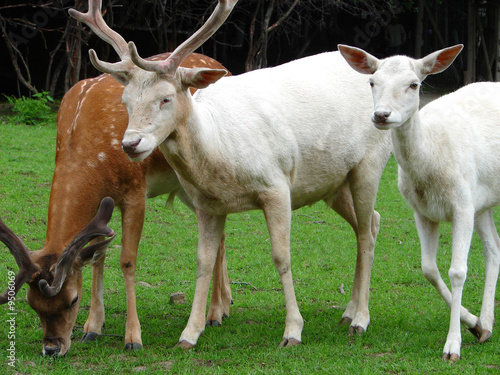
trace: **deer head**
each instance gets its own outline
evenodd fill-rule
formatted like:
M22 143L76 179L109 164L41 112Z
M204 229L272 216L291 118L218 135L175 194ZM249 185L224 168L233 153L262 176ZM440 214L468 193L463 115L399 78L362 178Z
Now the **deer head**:
M128 43L104 22L101 11L101 0L90 0L88 13L82 13L70 8L70 15L89 26L99 37L110 44L118 54L122 61L115 63L109 63L99 60L94 50L89 51L91 62L99 70L109 74L126 86L122 98L129 114L129 124L122 141L122 147L131 160L138 161L145 159L155 148L174 132L175 128L185 117L189 87L204 88L224 76L228 71L212 69L189 69L180 67L183 60L205 42L224 22L238 0L220 0L212 15L201 28L183 43L164 61L151 61L140 58L134 42Z
M64 355L69 350L71 331L76 319L82 293L82 284L81 269L87 264L91 264L104 256L108 245L114 237L113 231L107 225L111 217L114 206L113 200L109 197L102 199L98 212L88 225L76 235L59 257L55 254L47 254L39 252L31 252L15 234L0 219L0 240L7 246L14 257L19 268L14 280L6 291L0 295L0 305L14 300L17 293L26 282L29 286L27 297L27 302L37 313L41 321L44 335L42 349L44 355ZM90 241L103 236L112 238L85 247Z
M372 120L378 129L385 130L397 127L405 123L419 108L419 91L421 83L428 75L440 73L448 68L462 49L464 45L457 45L434 52L420 59L414 59L404 56L394 56L390 58L380 60L361 49L344 45L338 45L339 51L353 69L363 74L371 74L369 81L372 91L375 109L372 116Z

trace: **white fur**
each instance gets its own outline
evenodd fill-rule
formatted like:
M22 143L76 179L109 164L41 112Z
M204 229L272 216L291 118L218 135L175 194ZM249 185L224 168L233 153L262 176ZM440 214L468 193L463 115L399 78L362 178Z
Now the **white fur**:
M421 244L423 273L443 298L451 310L449 333L444 348L444 359L457 360L460 356L461 340L460 321L474 332L482 342L490 337L494 320L494 299L500 260L500 241L493 221L491 208L500 204L500 83L474 83L432 102L418 112L418 91L408 87L411 82L421 82L426 76L423 66L431 66L439 57L439 51L421 60L416 60L399 56L371 63L375 74L370 78L373 85L374 119L377 111L388 111L392 114L383 122L377 124L378 129L391 129L395 157L399 165L399 187L402 194L414 209L416 222ZM467 259L474 226L482 241L486 263L486 278L481 314L479 319L461 306L462 292L467 272ZM451 293L440 276L436 261L438 241L438 226L441 221L452 222L452 260L449 272L452 289ZM446 66L437 70L445 70Z
M369 324L368 299L370 272L376 235L378 231L379 215L373 211L379 180L390 153L390 140L388 135L374 129L369 120L372 104L366 77L351 70L337 51L301 59L278 67L260 70L222 79L191 97L187 91L187 85L198 80L198 71L179 69L174 80L159 79L156 73L134 70L123 97L129 111L129 124L122 143L124 147L137 144L131 156L133 160L141 160L158 145L178 175L182 185L193 201L199 219L198 275L191 316L180 340L194 346L204 328L204 313L210 277L217 248L227 214L255 209L263 209L271 238L273 261L281 277L287 310L286 325L283 344L300 340L303 323L295 298L290 267L290 232L291 210L323 200L349 221L357 233L359 261L356 269L353 296L342 319L351 323L351 329L363 332ZM171 101L162 104L164 97Z

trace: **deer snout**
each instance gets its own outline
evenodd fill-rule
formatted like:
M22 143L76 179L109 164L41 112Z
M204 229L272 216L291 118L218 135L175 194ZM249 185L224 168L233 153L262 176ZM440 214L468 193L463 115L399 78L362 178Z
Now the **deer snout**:
M135 154L136 152L137 147L141 141L141 139L136 139L138 140L123 140L122 143L122 148L124 152L130 155L131 154Z
M127 130L124 135L121 142L123 151L128 155L129 159L136 162L143 160L147 157L155 150L156 144L151 140L151 136L147 134L145 135L139 131L133 130Z
M43 346L43 355L46 356L57 356L61 355L61 347L60 342L56 339L44 339Z
M386 123L391 114L391 111L383 110L381 111L375 111L373 114L373 121L376 123Z

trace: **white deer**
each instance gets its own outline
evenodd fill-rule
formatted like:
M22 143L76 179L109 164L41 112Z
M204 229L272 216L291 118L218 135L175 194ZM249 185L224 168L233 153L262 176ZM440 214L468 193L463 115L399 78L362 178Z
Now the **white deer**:
M193 347L204 330L206 305L210 279L226 218L229 213L258 209L264 211L271 240L272 259L281 279L286 303L286 326L280 347L300 344L303 322L294 293L290 255L291 210L323 200L349 222L357 236L358 253L352 297L341 322L350 324L350 331L364 332L370 321L368 307L369 281L380 217L373 209L381 175L390 153L390 137L372 127L367 117L372 110L369 87L365 87L366 78L350 69L338 52L318 55L273 68L251 72L235 77L224 77L225 70L201 69L185 69L178 66L185 56L200 46L224 21L235 4L236 0L221 0L206 24L162 62L145 61L139 57L134 44L130 42L121 62L113 64L101 62L91 50L92 63L100 70L111 74L126 85L123 95L129 114L129 124L121 145L132 160L143 160L158 146L179 177L180 182L193 201L197 216L199 233L197 278L191 315L179 341L182 348ZM112 35L93 28L101 37L111 43L117 50L124 50L123 46L115 46ZM192 97L188 90L191 86L201 89Z
M369 78L373 93L374 109L372 120L378 129L391 131L395 157L399 165L399 187L402 194L414 209L416 224L421 244L423 273L451 308L449 332L444 348L443 360L457 361L460 357L461 342L460 321L482 342L490 339L494 321L494 300L500 260L500 241L492 216L492 207L500 205L500 83L477 83L466 86L427 105L419 111L419 87L427 75L439 73L447 68L463 48L460 44L433 53L419 60L398 55L381 61L362 50L353 47L339 46L341 53L356 71L373 75ZM474 227L482 240L486 266L485 286L480 319L461 306L462 293L467 271L467 259ZM440 275L436 261L438 242L438 226L441 221L452 222L452 258L449 273L452 289L451 293Z

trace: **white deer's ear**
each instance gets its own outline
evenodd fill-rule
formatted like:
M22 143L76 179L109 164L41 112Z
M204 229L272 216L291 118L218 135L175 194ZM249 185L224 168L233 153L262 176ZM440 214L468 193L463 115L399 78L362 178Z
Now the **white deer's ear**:
M447 69L453 62L457 56L463 48L462 44L453 46L434 52L419 60L418 61L421 65L420 69L421 73L424 77L430 74L436 74L441 72Z
M179 69L178 73L179 72L182 84L188 87L193 87L197 89L203 89L216 82L228 73L226 70L216 69L197 68L195 69Z
M339 44L338 49L341 54L351 67L358 72L364 74L373 74L377 70L379 61L378 59L370 54L359 48L345 45Z

